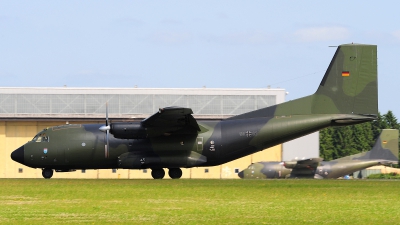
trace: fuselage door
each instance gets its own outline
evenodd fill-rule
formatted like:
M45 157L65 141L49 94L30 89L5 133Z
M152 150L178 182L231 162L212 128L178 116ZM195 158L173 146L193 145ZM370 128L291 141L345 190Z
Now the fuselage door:
M202 152L203 150L203 137L197 137L197 150L198 152Z

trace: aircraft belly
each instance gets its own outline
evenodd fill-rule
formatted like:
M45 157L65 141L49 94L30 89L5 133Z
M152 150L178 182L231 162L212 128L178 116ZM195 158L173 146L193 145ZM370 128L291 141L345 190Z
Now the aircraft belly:
M188 162L188 158L190 154L193 150L197 149L197 135L187 134L189 135L179 135L163 136L155 138L150 139L151 148L147 150L147 152L140 155L144 158L145 162L143 166L147 168L163 168L167 167L171 168L180 167L186 167Z

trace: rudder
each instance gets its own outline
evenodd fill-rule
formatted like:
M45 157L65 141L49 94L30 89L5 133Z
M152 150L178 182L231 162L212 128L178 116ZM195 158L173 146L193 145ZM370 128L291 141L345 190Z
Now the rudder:
M399 130L395 129L383 129L381 133L375 143L371 151L371 159L384 159L397 161L400 159L398 158L399 152Z
M385 160L389 161L394 164L397 164L399 159L398 154L399 156L399 131L396 129L383 129L381 133L377 139L373 147L370 151L356 154L351 156L344 157L336 160Z
M313 96L312 105L312 113L317 114L329 114L334 113L347 114L378 115L378 101L377 78L377 45L345 44L338 47L334 56L317 91Z

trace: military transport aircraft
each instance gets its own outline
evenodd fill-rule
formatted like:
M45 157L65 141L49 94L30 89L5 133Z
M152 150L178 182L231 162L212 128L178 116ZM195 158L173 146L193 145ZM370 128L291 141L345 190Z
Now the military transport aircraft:
M330 64L315 94L291 101L239 115L220 121L195 121L190 108L172 107L160 108L158 112L139 122L131 122L109 123L107 112L105 125L92 124L88 125L74 124L51 127L40 132L29 142L12 152L11 158L15 161L33 168L41 168L43 177L52 178L53 172L67 172L79 169L108 169L112 168L133 169L141 169L150 168L153 179L161 179L165 176L164 168L168 168L168 173L171 178L176 179L182 176L182 168L213 166L222 164L319 130L329 126L356 124L376 119L378 112L377 75L377 45L345 44L338 47Z
M370 151L357 154L330 161L324 161L320 158L312 158L308 159L279 162L260 162L254 163L244 170L238 173L238 177L245 179L256 179L279 178L314 178L318 179L327 178L338 178L369 167L377 165L383 165L398 164L399 142L399 131L395 129L384 129L376 141L374 147Z

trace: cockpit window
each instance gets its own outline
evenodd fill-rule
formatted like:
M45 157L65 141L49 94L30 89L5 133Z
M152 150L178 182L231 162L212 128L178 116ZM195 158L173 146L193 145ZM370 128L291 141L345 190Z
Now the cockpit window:
M47 133L41 133L37 135L31 140L34 142L49 142L49 137L45 134Z

